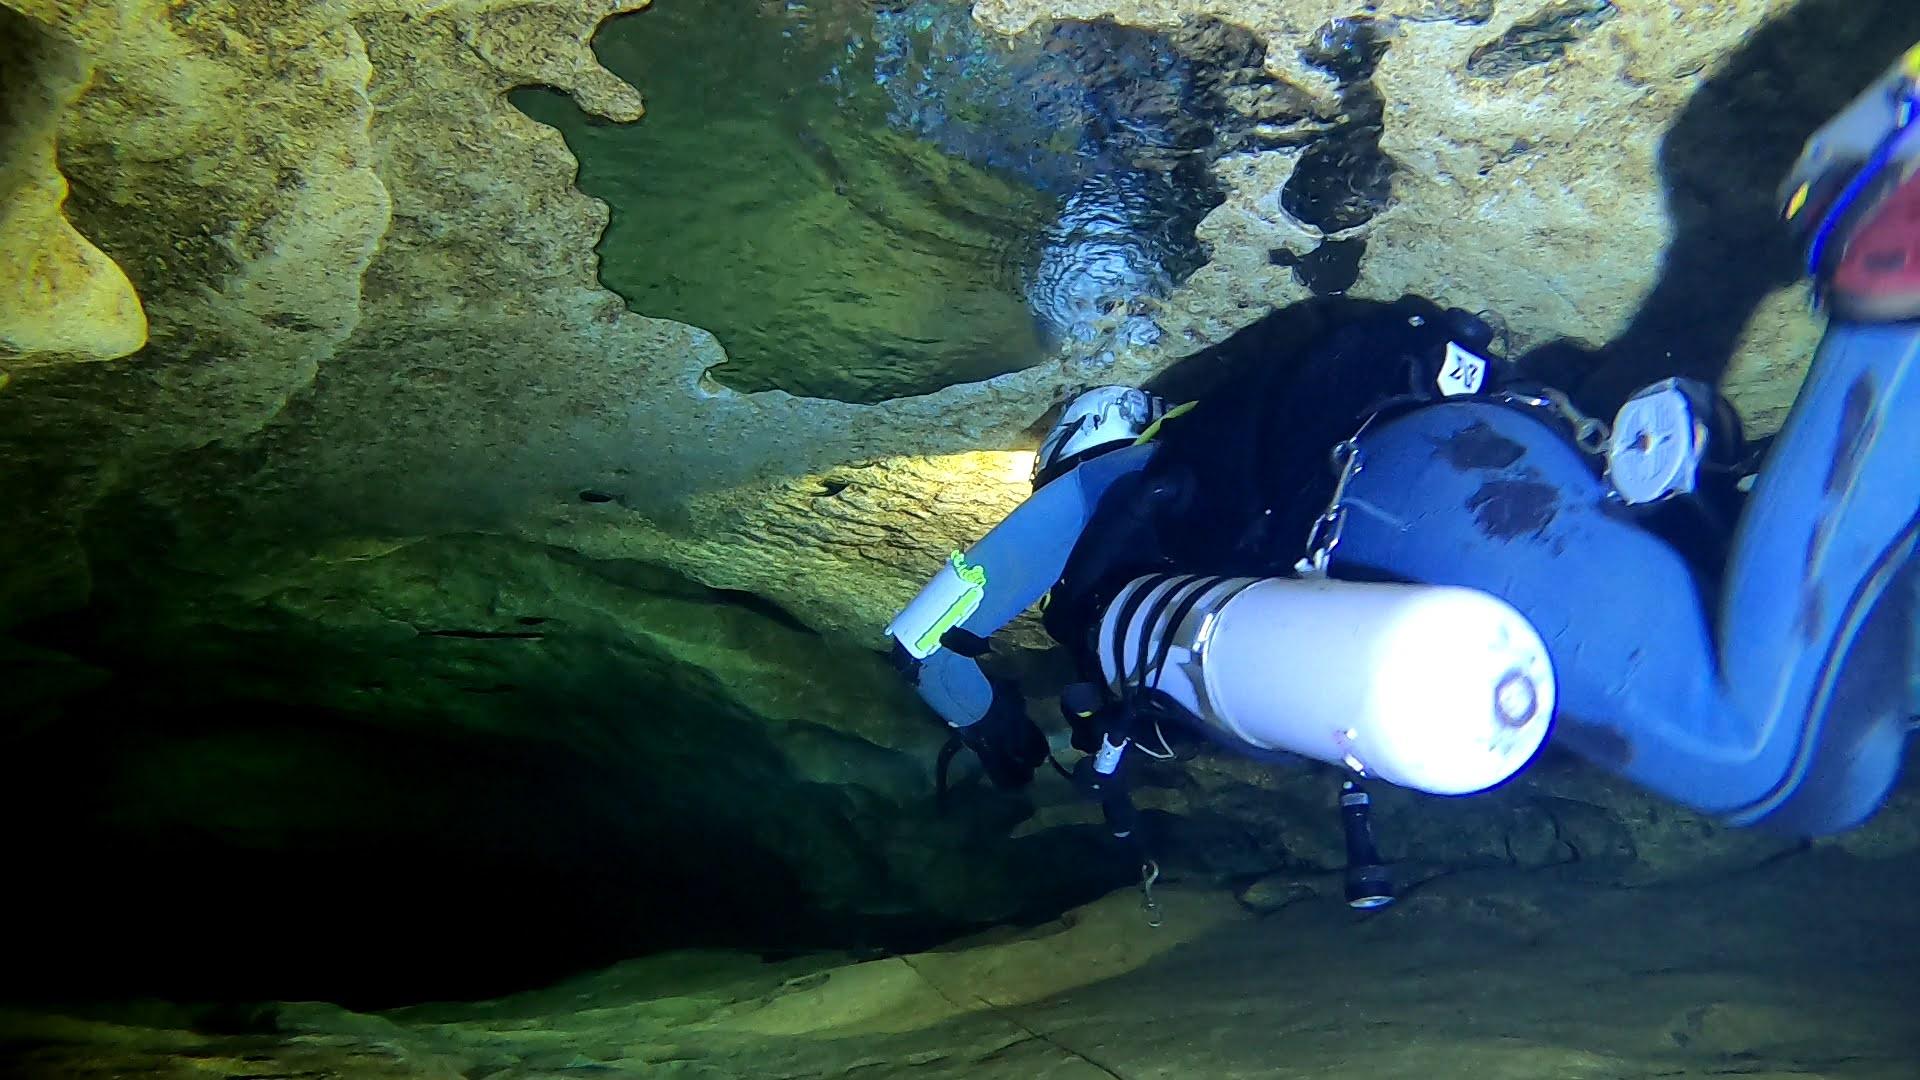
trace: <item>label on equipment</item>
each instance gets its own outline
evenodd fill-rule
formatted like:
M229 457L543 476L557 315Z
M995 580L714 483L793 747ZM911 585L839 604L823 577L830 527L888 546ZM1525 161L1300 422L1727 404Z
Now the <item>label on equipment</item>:
M941 570L887 628L886 633L895 638L915 660L923 660L940 647L941 638L950 629L962 623L981 607L987 582L985 567L968 563L963 553L955 552Z
M1488 365L1487 361L1453 342L1449 342L1446 347L1445 357L1435 384L1444 397L1469 395L1478 393L1484 381Z

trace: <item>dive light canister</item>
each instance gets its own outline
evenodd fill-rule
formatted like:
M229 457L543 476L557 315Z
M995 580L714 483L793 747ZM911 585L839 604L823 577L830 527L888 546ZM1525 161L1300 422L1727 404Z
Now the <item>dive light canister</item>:
M1315 579L1160 576L1134 580L1105 608L1098 640L1101 663L1110 687L1151 686L1231 742L1304 755L1406 787L1438 794L1467 794L1499 784L1528 763L1546 737L1555 704L1554 671L1541 637L1519 612L1490 594L1466 588Z

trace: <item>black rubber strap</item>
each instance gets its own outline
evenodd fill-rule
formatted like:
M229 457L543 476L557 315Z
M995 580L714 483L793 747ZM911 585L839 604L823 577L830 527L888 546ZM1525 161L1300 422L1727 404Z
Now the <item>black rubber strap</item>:
M1141 580L1140 584L1127 598L1116 615L1113 637L1110 643L1116 679L1119 685L1119 697L1124 703L1130 696L1127 675L1125 650L1126 632L1148 596L1175 575L1161 573L1149 576Z
M1126 725L1126 731L1130 736L1142 702L1150 692L1146 682L1153 632L1176 595L1194 582L1190 580L1178 582L1165 589L1157 598L1145 605L1137 617L1141 629L1131 678L1123 678L1121 685L1123 692L1122 722ZM1123 669L1123 676L1128 669Z
M936 813L942 815L946 812L948 801L948 780L951 763L964 744L960 736L956 734L949 738L939 753L936 763Z
M1192 592L1174 608L1166 623L1166 629L1151 664L1150 670L1153 682L1156 686L1174 645L1175 632L1199 603L1204 595L1230 580L1224 575L1202 579L1203 584ZM1146 687L1149 668L1142 666L1142 686Z
M1133 702L1134 712L1140 712L1143 704L1170 719L1189 721L1193 719L1191 712L1168 694L1158 689L1157 684L1174 645L1174 634L1205 595L1231 579L1221 576L1200 579L1200 585L1175 607L1167 618L1159 647L1150 662L1142 656L1142 670L1139 687Z
M923 661L911 654L901 642L896 639L889 653L889 663L911 686L919 686Z
M955 625L944 632L939 639L940 646L960 656L975 660L991 651L991 645L988 639Z

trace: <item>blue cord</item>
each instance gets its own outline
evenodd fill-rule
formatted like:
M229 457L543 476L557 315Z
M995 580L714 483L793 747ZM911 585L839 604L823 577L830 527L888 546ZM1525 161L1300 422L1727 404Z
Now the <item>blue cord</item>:
M1888 164L1895 144L1913 123L1916 113L1916 88L1910 86L1902 94L1896 109L1894 128L1878 145L1867 163L1842 192L1824 216L1809 248L1807 264L1809 276L1818 276L1824 258L1825 250L1841 220Z

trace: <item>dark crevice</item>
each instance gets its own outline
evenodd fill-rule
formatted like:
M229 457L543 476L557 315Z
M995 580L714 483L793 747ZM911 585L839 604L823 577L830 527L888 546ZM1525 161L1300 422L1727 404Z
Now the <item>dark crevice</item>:
M1409 22L1450 22L1466 25L1483 25L1491 19L1495 9L1495 0L1431 0L1424 7L1403 17Z
M913 795L910 754L837 728L830 716L788 724L758 713L706 673L613 628L586 624L534 640L564 613L453 617L396 641L381 619L364 635L271 605L214 607L162 624L153 613L183 610L150 561L97 563L98 607L33 629L101 670L98 688L71 690L34 717L4 716L0 808L14 820L58 801L60 818L19 838L17 860L35 879L22 920L50 931L9 955L9 975L49 993L320 999L372 1004L501 993L660 948L723 946L775 953L846 947L918 950L995 920L1042 921L1123 882L1125 861L1102 860L1072 830L1006 844L1005 835L1032 808L992 791L969 770L945 819ZM648 599L647 618L672 619L769 650L767 671L813 660L823 694L844 695L870 654L796 639L793 616L750 593L710 588L659 567L573 557ZM411 547L419 582L440 582L449 602L487 603L452 566L490 551L541 547L485 537ZM151 883L141 902L101 925L78 898L110 894L130 880ZM935 853L902 879L894 844ZM99 962L76 966L66 945L80 935L96 946ZM357 591L339 590L329 612L364 602ZM698 603L755 614L693 610ZM965 893L970 902L925 902ZM796 748L816 759L796 768Z
M636 750L343 713L275 700L169 699L132 679L73 707L74 721L16 741L1 768L0 804L15 821L34 804L68 807L62 818L17 839L15 858L35 871L40 887L21 893L22 920L54 931L11 952L8 990L80 995L151 992L233 999L293 997L370 1004L505 992L660 947L802 934L811 913L777 910L753 897L800 894L785 861L679 779L691 761L671 746L658 761L635 759ZM111 894L129 881L151 883L140 901L104 920L83 915L78 898ZM734 724L740 754L772 763L747 726ZM572 716L582 703L536 698L526 706ZM75 965L70 942L87 939L97 962ZM723 767L706 777L709 784L741 783ZM701 829L663 827L691 816ZM499 683L479 694L513 690Z
M1342 296L1358 281L1362 259L1367 249L1365 238L1357 237L1349 240L1324 242L1304 255L1297 255L1285 249L1275 249L1269 253L1270 263L1290 267L1296 280L1320 296Z
M1372 19L1363 17L1332 20L1316 31L1302 51L1303 58L1309 63L1326 71L1337 79L1343 89L1357 86L1370 80L1387 49L1387 44Z
M709 593L717 601L754 613L770 620L787 629L810 636L817 636L818 632L771 599L750 591L718 588L709 588Z
M1565 0L1548 6L1517 22L1498 38L1476 49L1465 64L1467 75L1482 79L1506 78L1526 68L1549 63L1561 57L1571 45L1591 33L1614 16L1618 10L1610 0Z
M1394 162L1380 148L1385 109L1385 100L1371 79L1388 45L1371 18L1336 19L1317 30L1301 53L1304 59L1332 75L1339 83L1340 107L1333 129L1307 147L1281 194L1282 207L1293 217L1327 233L1337 232L1366 223L1391 203Z

